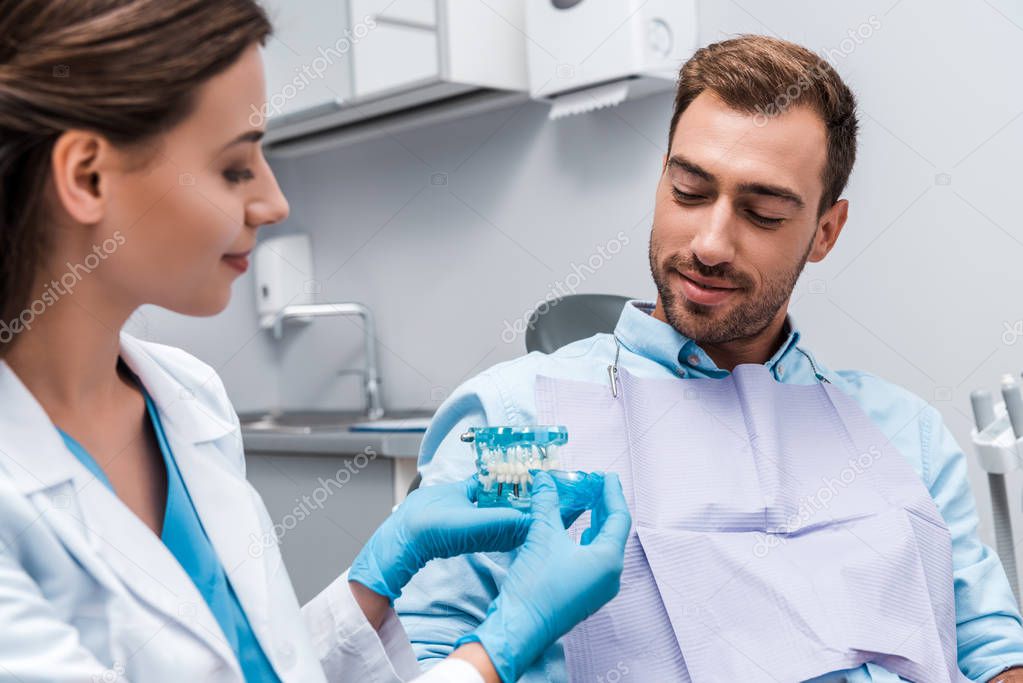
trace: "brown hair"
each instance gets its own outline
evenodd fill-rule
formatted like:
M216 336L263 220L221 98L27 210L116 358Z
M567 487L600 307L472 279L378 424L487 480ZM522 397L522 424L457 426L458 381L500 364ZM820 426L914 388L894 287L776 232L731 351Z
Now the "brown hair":
M827 132L827 155L822 177L824 189L818 207L818 217L838 200L847 182L855 161L857 124L854 95L829 63L806 48L784 40L760 35L745 35L702 47L682 66L678 78L674 109L669 129L669 149L680 116L694 99L704 91L711 91L732 109L753 115L756 123L784 113L791 106L809 106L822 118Z
M208 79L227 69L253 43L263 44L273 29L263 9L253 0L0 0L0 332L25 311L32 295L31 288L52 241L43 200L50 174L50 159L55 141L68 129L83 129L97 132L119 147L141 148L194 112L196 88ZM9 348L10 330L0 337L0 358Z

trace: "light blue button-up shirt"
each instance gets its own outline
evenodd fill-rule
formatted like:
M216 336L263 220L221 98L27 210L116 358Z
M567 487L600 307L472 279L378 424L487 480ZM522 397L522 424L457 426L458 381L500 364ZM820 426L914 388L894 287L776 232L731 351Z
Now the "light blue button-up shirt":
M966 458L935 408L914 393L862 371L830 371L799 343L800 335L790 316L786 322L787 338L765 365L779 382L809 384L823 378L853 397L921 477L951 531L959 666L971 681L985 681L1006 668L1023 665L1023 630L1019 611L998 557L978 539L975 503L968 483ZM616 346L612 335L600 334L568 345L551 354L533 353L493 367L461 385L441 406L425 436L419 461L424 486L464 478L475 472L473 452L458 437L471 426L535 423L535 378L539 375L582 381L608 383L607 367L614 359ZM430 562L406 588L396 607L420 660L426 667L450 653L453 642L479 624L502 583L511 554L480 554ZM637 377L724 377L730 372L719 368L698 344L650 315L652 304L631 301L624 309L614 332L622 346L618 365ZM525 681L566 681L563 647L556 643L520 680ZM819 679L861 683L902 680L873 664Z

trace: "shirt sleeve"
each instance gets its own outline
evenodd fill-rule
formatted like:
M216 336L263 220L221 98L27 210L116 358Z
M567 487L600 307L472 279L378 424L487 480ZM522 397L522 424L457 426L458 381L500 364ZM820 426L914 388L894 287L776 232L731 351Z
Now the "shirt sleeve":
M316 654L320 661L328 680L354 680L370 683L401 683L412 680L421 673L405 633L393 611L386 617L378 633L366 618L351 592L346 571L302 608L303 617Z
M958 661L960 669L972 681L986 681L1004 669L1014 666L1023 666L1023 630L1020 613L1001 562L991 548L981 542L977 533L978 517L968 478L966 457L936 409L928 405L922 417L921 424L925 461L925 475L931 495L951 532L954 588L956 607Z
M428 669L450 654L456 641L481 623L507 571L508 555L477 553L446 559L433 560L417 573L396 602L395 607L409 636L418 661ZM470 380L458 388L440 407L425 436L419 462L423 486L463 479L475 471L474 457L469 446L459 440L460 434L471 427L508 423L505 402L496 384L484 374Z
M302 609L328 679L386 682L397 681L472 683L483 681L478 672L464 661L444 659L453 651L454 642L481 622L498 591L499 577L503 577L507 561L501 554L476 554L447 559L434 559L419 571L395 603L396 614L389 615L378 634L367 621L350 592L345 574ZM458 438L468 427L506 421L503 396L492 379L483 374L464 383L440 406L425 436L418 466L423 477L422 486L463 479L476 470L471 449ZM430 670L422 675L420 665Z
M303 608L303 614L313 640L314 646L328 680L392 683L483 683L482 675L466 661L452 660L443 662L427 674L423 674L417 663L405 631L393 609L386 617L378 632L369 623L351 592L346 572Z

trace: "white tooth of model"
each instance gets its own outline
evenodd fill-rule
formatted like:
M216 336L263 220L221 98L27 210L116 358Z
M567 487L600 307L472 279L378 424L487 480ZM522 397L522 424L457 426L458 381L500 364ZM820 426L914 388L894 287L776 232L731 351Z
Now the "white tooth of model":
M481 469L487 471L486 475L480 475L480 483L484 490L491 491L495 484L505 485L524 486L534 481L531 471L556 469L560 468L559 447L554 445L541 446L534 444L516 444L505 447L491 448L484 446L480 450Z

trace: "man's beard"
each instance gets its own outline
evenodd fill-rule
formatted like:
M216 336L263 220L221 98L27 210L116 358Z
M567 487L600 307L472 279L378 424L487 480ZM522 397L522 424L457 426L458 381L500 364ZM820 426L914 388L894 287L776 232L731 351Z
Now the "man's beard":
M699 343L718 344L756 336L768 326L788 299L806 263L813 245L812 239L796 267L764 282L763 290L755 297L749 296L748 291L752 283L748 278L725 267L704 265L691 253L688 259L677 254L670 257L660 271L659 252L651 235L649 254L651 271L667 321L675 330ZM745 298L721 320L715 319L716 307L695 303L672 290L668 277L669 270L693 272L704 277L722 279L742 289L734 295Z

